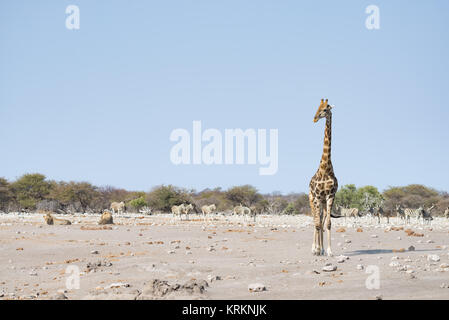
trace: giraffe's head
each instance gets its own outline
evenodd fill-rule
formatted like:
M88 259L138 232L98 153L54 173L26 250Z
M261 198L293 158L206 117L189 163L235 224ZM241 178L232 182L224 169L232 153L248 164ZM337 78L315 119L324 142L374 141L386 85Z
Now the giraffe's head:
M333 105L329 105L328 103L328 99L324 100L325 99L321 99L321 102L319 107L314 118L314 122L317 122L319 119L327 117L333 107Z

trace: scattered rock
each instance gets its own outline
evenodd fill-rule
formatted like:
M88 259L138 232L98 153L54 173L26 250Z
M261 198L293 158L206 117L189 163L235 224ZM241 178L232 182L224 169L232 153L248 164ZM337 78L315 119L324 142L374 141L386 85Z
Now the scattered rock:
M171 294L191 295L196 294L203 294L206 289L208 285L207 281L203 280L199 281L195 280L191 280L182 285L178 284L174 284L172 285L165 281L157 279L153 279L149 284L145 285L143 289L141 294L137 298L137 300L152 300L152 299L164 297Z
M349 259L349 257L347 256L341 255L337 257L337 261L338 263L342 263Z
M440 257L439 256L435 254L432 254L427 256L427 261L437 262L440 261Z
M357 270L364 270L364 266L360 264L357 265Z
M399 267L400 266L399 262L395 261L393 261L388 265L391 267Z
M108 267L112 266L112 263L108 261L104 260L102 261L100 260L96 262L91 262L87 263L86 268L87 268L87 272L95 271L100 267Z
M60 292L56 293L56 294L52 296L51 300L66 300L69 298L63 293Z
M248 290L251 292L260 292L265 291L267 290L265 285L261 283L256 283L248 285Z
M415 251L415 247L414 246L410 246L408 249L408 251Z
M223 279L219 276L215 275L209 275L207 276L208 282L219 281L217 280L221 280Z
M322 269L322 271L328 272L332 272L337 270L337 266L330 264L325 265Z
M130 287L130 284L129 283L117 282L118 283L113 283L105 287L104 288L104 289L119 288L123 288Z

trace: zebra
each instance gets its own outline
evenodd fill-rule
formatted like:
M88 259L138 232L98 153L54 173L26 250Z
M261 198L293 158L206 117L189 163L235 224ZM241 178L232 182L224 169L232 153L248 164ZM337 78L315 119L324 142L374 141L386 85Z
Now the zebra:
M194 208L192 204L185 205L185 203L182 211L186 216L186 219L189 220L188 216L189 212L189 211L194 209Z
M117 211L118 214L123 213L123 212L125 209L125 204L122 200L121 202L112 202L110 207L112 211L112 213L115 213Z
M422 210L423 212L423 207L421 206L417 209L406 208L405 207L404 212L406 223L410 223L410 218L413 217L417 219L418 222L421 215Z
M242 205L242 204L237 205L239 206L234 207L233 211L235 215L241 215L245 217L246 219L246 216L251 216L252 212L252 210L251 209L247 207ZM254 214L254 218L255 220L255 216Z
M429 224L431 224L431 222L433 219L433 217L431 215L431 211L434 209L435 205L434 203L432 206L426 209L424 209L420 212L420 216L422 219L422 223L427 222Z
M345 217L345 222L347 217L351 217L356 218L360 216L359 209L357 208L344 208L341 206L336 206L336 208L335 210L338 215L341 216Z
M176 217L176 215L179 215L182 220L182 216L181 215L185 208L184 206L186 205L182 204L180 205L175 205L171 207L171 211L173 215L173 217Z
M212 205L203 205L201 208L201 209L203 216L204 220L206 220L208 215L216 211L216 205L214 204L210 204Z
M398 204L397 206L396 204L395 211L397 216L398 222L400 218L400 220L404 220L405 219L405 215L404 210L401 205L402 204Z

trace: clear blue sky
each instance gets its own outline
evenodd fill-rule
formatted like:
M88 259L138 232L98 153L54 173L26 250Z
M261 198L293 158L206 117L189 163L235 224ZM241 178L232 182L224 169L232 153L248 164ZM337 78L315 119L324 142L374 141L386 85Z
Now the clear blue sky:
M361 186L370 184L382 189L388 186L418 183L449 191L448 147L449 135L449 79L449 1L359 1L270 1L258 0L124 1L98 0L46 1L2 0L0 4L0 175L12 180L27 172L40 172L55 180L88 181L96 185L109 185L135 190L148 190L154 185L171 184L200 190L206 187L252 184L262 191L307 192L310 179L318 167L322 149L324 121L314 124L313 118L322 96L335 106L333 114L333 164L340 186L351 183ZM173 142L168 141L171 131L176 128L192 129L192 120L201 120L204 128L271 128L279 130L279 170L275 176L258 176L258 165L205 166L172 165L169 155ZM65 9L70 3L80 7L80 30L67 30ZM380 7L380 30L367 30L365 9L370 3Z

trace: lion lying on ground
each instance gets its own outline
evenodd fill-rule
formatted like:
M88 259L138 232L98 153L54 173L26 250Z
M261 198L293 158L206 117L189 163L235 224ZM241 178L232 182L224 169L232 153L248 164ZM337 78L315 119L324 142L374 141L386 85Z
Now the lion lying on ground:
M71 225L71 223L69 220L63 219L54 218L52 214L50 213L46 213L44 217L45 222L49 225Z
M100 225L109 224L113 224L113 220L112 215L109 211L104 211L98 223Z

